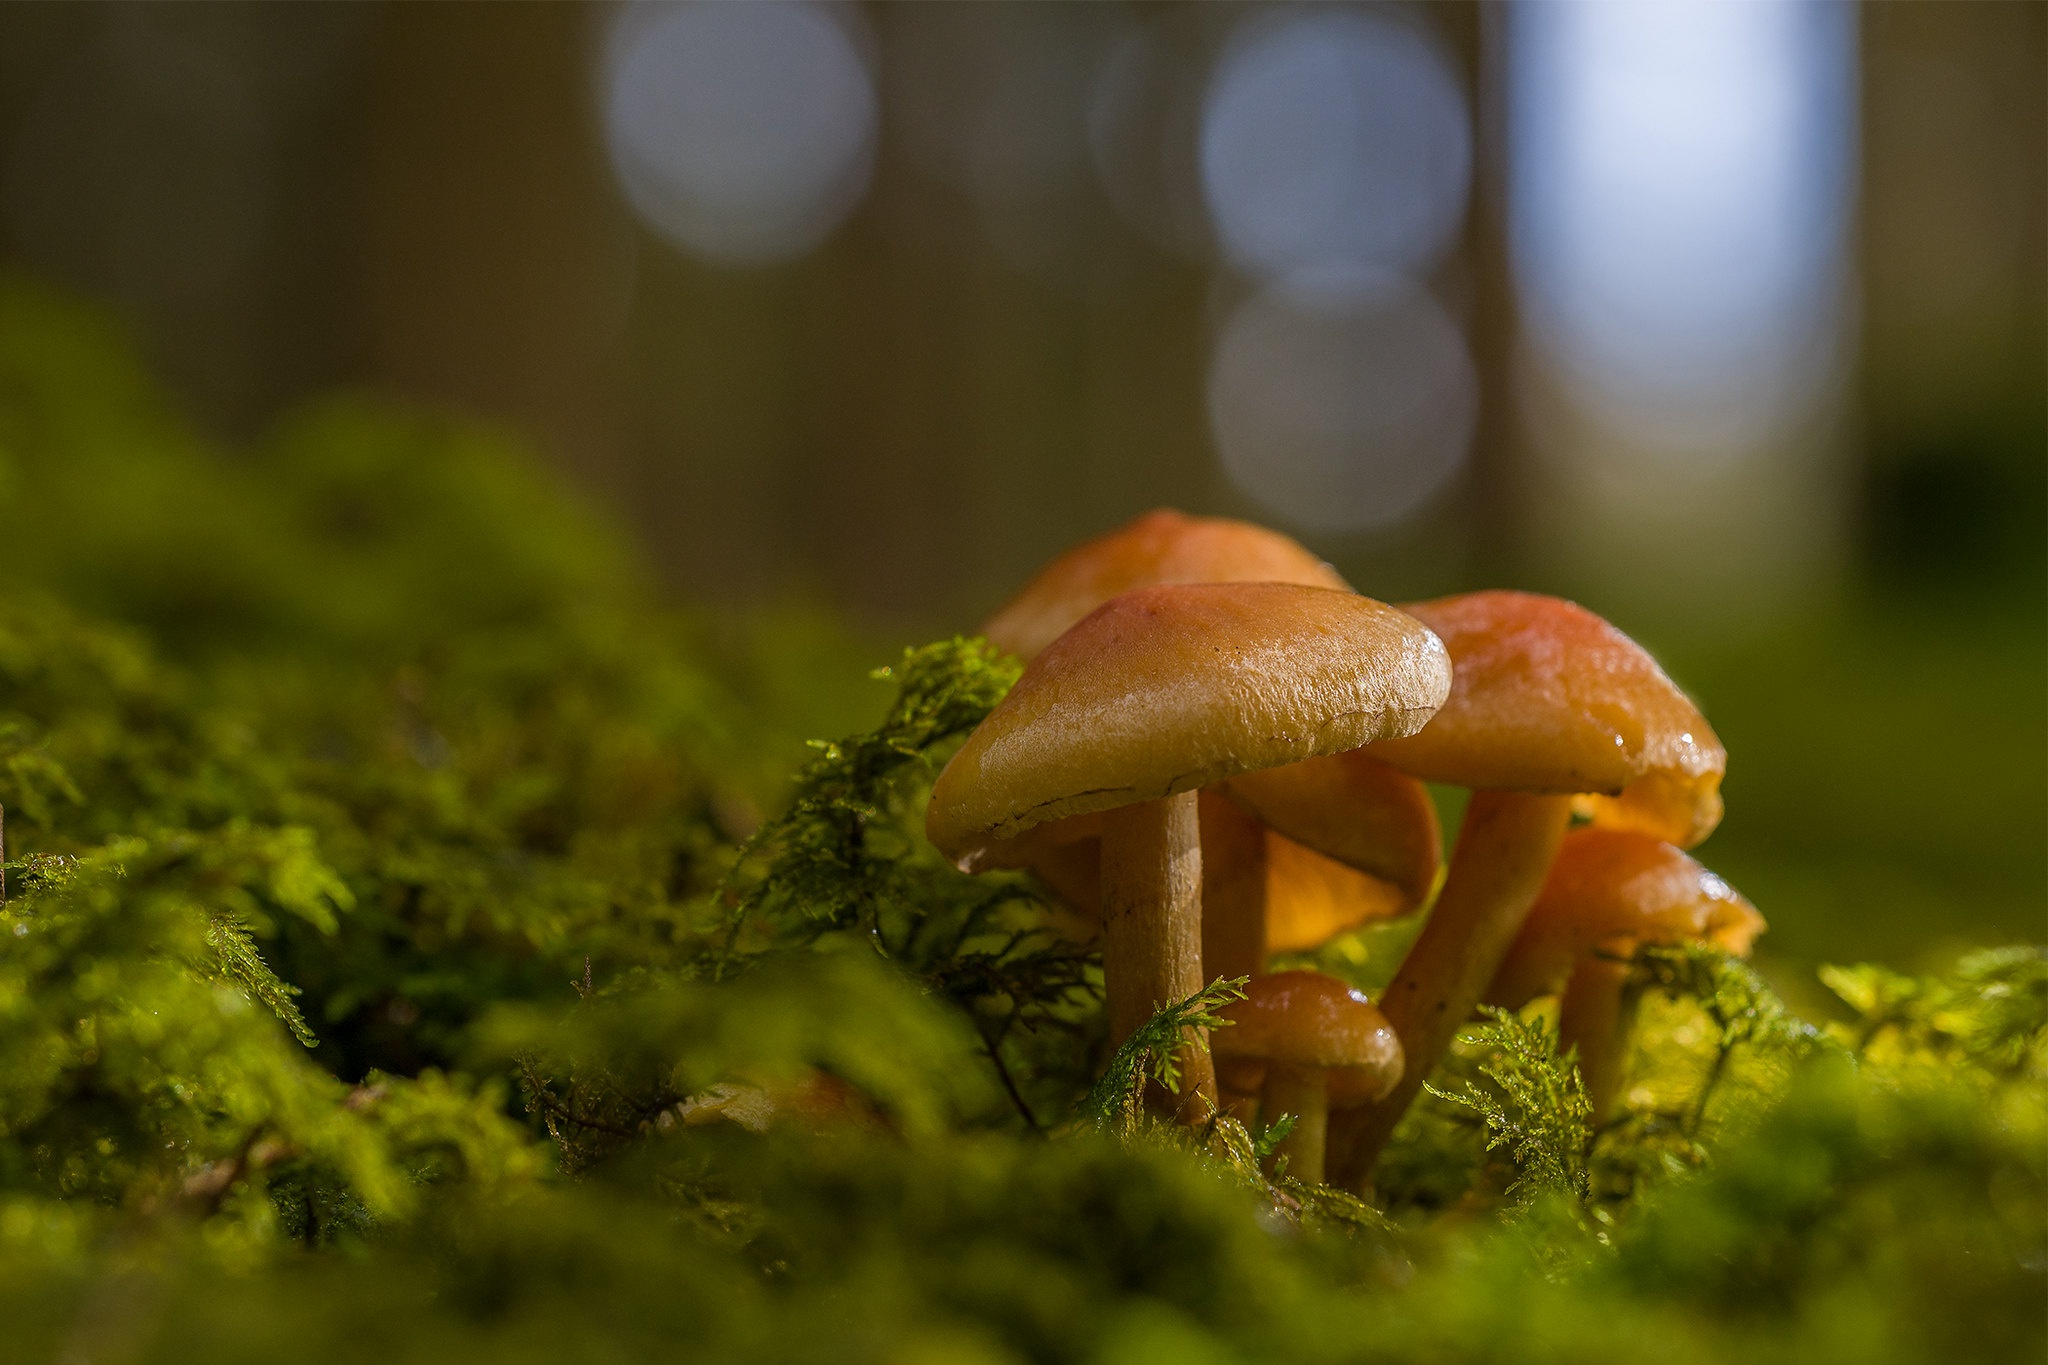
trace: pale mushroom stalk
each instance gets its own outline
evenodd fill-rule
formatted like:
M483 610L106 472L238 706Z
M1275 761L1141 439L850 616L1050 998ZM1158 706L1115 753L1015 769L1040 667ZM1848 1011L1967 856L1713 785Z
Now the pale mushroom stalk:
M1203 981L1257 976L1263 973L1268 952L1269 865L1266 829L1218 792L1201 793L1200 808L1202 855L1201 897L1202 901L1201 945Z
M1196 791L1186 791L1163 799L1140 802L1106 811L1102 816L1101 890L1104 919L1104 973L1112 1045L1122 1043L1163 1006L1192 996L1202 988L1202 864ZM1180 1053L1183 1105L1216 1102L1215 1076L1207 1046L1198 1038Z
M1295 1125L1275 1149L1275 1156L1287 1160L1287 1174L1308 1183L1321 1183L1325 1180L1328 1119L1329 1115L1327 1073L1321 1068L1300 1066L1277 1061L1269 1064L1261 1094L1261 1109L1270 1120L1282 1115L1294 1115Z
M1341 1184L1361 1184L1404 1113L1458 1031L1477 1007L1540 892L1570 818L1570 797L1503 791L1478 791L1470 801L1442 891L1422 933L1382 995L1380 1007L1400 1038L1407 1061L1405 1074L1385 1098L1360 1110L1350 1126L1343 1169L1337 1173Z
M1618 1094L1632 1040L1640 990L1631 986L1631 963L1598 954L1583 957L1570 975L1560 1005L1558 1045L1561 1053L1576 1047L1579 1070L1590 1102L1595 1126L1606 1123Z

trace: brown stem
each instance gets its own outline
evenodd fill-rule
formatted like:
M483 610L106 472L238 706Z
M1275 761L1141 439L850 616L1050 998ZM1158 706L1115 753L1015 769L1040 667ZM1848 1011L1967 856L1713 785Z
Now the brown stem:
M1287 1158L1287 1174L1306 1183L1321 1183L1325 1177L1325 1157L1328 1116L1326 1071L1274 1061L1269 1064L1261 1099L1262 1116L1269 1125L1285 1113L1295 1115L1296 1124L1275 1150L1275 1156Z
M1101 888L1104 917L1104 969L1111 1042L1119 1045L1165 1005L1191 997L1202 988L1201 939L1201 860L1197 796L1190 793L1124 806L1103 814ZM1204 1121L1212 1111L1217 1096L1213 1066L1205 1035L1199 1037L1179 1055L1183 1083L1180 1110L1185 1122Z
M1203 791L1199 799L1202 864L1202 956L1204 981L1263 974L1267 952L1267 868L1265 827L1219 792Z
M1596 1128L1606 1122L1620 1087L1632 1034L1636 1001L1627 990L1631 965L1596 955L1582 956L1568 981L1560 1006L1559 1049L1577 1046L1579 1069L1589 1098Z
M1337 1176L1342 1184L1361 1189L1393 1130L1452 1041L1483 996L1540 891L1569 820L1570 797L1481 790L1472 795L1443 888L1429 920L1379 1003L1401 1042L1406 1062L1401 1080L1385 1098L1361 1109L1348 1127L1349 1150L1338 1152Z

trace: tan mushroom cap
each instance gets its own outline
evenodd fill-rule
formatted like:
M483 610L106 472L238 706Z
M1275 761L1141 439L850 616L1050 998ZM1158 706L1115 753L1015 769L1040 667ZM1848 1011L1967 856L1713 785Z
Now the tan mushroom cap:
M1441 712L1419 734L1375 745L1371 754L1419 778L1474 788L1588 796L1582 804L1598 823L1640 830L1689 848L1710 833L1720 819L1725 750L1699 711L1643 649L1598 615L1560 598L1491 590L1403 606L1443 638L1455 665L1452 693Z
M1291 538L1252 524L1228 519L1190 517L1168 508L1148 512L1118 529L1074 548L1048 565L986 623L982 633L997 647L1028 660L1085 616L1111 598L1142 586L1199 582L1279 582L1349 591L1349 586L1333 568Z
M1256 978L1249 984L1245 998L1218 1011L1233 1026L1213 1031L1210 1044L1219 1058L1238 1063L1260 1061L1346 1074L1341 1083L1342 1093L1368 1098L1387 1093L1400 1077L1403 1063L1401 1044L1387 1020L1368 998L1335 978L1313 971L1287 971Z
M926 830L932 844L966 870L1013 863L996 847L1042 823L1186 792L1244 772L1344 750L1420 729L1450 689L1450 663L1439 640L1413 619L1384 604L1346 592L1277 583L1167 585L1140 589L1111 600L1058 638L1028 665L1015 687L973 733L939 776L927 811Z
M1266 826L1298 844L1395 887L1404 900L1384 918L1418 907L1434 888L1441 864L1441 831L1434 804L1421 782L1359 750L1241 775L1225 784L1227 794Z
M1627 957L1640 945L1707 941L1743 957L1766 927L1763 917L1722 879L1670 843L1630 830L1583 828L1567 834L1542 890L1487 995L1490 1002L1515 1009L1535 996L1559 990L1577 961L1594 950Z

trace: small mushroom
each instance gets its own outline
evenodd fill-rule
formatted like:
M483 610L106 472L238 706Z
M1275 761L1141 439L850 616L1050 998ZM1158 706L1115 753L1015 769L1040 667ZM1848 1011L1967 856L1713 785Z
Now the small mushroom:
M1429 920L1380 1001L1406 1050L1408 1072L1387 1099L1362 1110L1340 1138L1339 1177L1360 1186L1400 1117L1492 980L1543 885L1578 796L1612 797L1591 812L1610 819L1677 830L1696 842L1718 823L1725 752L1700 713L1644 650L1596 614L1560 599L1515 592L1479 592L1404 607L1443 637L1455 667L1451 698L1428 726L1411 736L1374 745L1369 754L1423 780L1474 788L1445 881Z
M984 625L982 633L999 648L1028 660L1104 602L1136 588L1177 583L1276 582L1349 591L1349 586L1332 567L1290 537L1238 520L1190 517L1170 509L1157 509L1063 554L1045 567Z
M1628 987L1632 959L1643 945L1710 942L1743 957L1766 927L1763 917L1723 880L1671 844L1633 830L1584 828L1566 835L1540 895L1487 993L1488 1002L1516 1009L1537 996L1561 991L1560 1048L1577 1047L1580 1068L1597 1121L1606 1120L1618 1092L1637 1005Z
M1288 1173L1308 1183L1324 1180L1326 1123L1332 1102L1358 1104L1382 1097L1397 1083L1403 1068L1402 1047L1392 1027L1367 997L1334 978L1312 971L1283 971L1253 980L1245 998L1219 1012L1234 1025L1216 1033L1214 1043L1219 1061L1226 1065L1263 1065L1260 1112L1269 1124L1289 1113L1296 1124L1275 1151L1288 1160Z
M1105 982L1112 1042L1121 1042L1163 1005L1190 997L1202 987L1198 789L1241 773L1346 749L1420 728L1450 689L1449 663L1438 640L1410 617L1348 592L1272 583L1162 585L1126 593L1091 613L1034 658L1008 696L969 737L935 783L925 825L932 844L966 871L1016 864L1003 845L1047 822L1098 812ZM1190 1095L1215 1103L1209 1051L1198 1039L1182 1060ZM1201 1118L1202 1105L1191 1102L1182 1115Z

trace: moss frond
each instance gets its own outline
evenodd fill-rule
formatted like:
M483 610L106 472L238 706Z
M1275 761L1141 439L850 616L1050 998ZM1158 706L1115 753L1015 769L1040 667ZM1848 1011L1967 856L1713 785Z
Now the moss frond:
M1510 1212L1525 1213L1545 1194L1561 1193L1583 1203L1589 1193L1587 1159L1592 1137L1592 1111L1573 1056L1557 1054L1555 1032L1540 1020L1489 1007L1484 1011L1488 1022L1474 1032L1472 1042L1478 1053L1477 1078L1455 1092L1425 1086L1438 1098L1473 1112L1484 1126L1486 1150L1504 1153L1513 1172L1504 1192Z
M1180 1053L1195 1040L1198 1031L1230 1027L1219 1011L1244 996L1246 977L1217 979L1186 999L1165 1004L1115 1050L1102 1074L1080 1104L1079 1115L1099 1131L1127 1136L1136 1132L1142 1123L1144 1091L1154 1083L1170 1093L1180 1093Z

